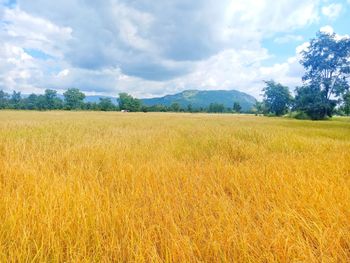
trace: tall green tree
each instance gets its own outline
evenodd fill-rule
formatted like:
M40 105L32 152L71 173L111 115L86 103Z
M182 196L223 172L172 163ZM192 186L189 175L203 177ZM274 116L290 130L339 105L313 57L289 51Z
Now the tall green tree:
M42 111L48 110L48 106L47 101L45 95L38 95L36 99L36 109Z
M323 94L320 86L316 85L312 85L308 86L296 87L295 92L294 110L303 112L310 118L314 120L320 120L326 118L326 116L331 116L336 105L336 101L332 100L328 100Z
M77 109L81 109L83 105L83 102L85 98L85 94L80 91L81 90L74 88L69 89L63 93L64 97L65 105L67 109L72 110Z
M57 91L49 89L46 89L45 92L44 96L45 100L45 104L46 104L45 108L49 110L58 109L60 108L62 104L62 100L57 96Z
M170 107L170 110L174 112L179 112L181 108L180 104L176 102L174 103L172 103Z
M336 105L335 98L339 98L343 94L349 89L348 79L350 75L350 37L343 38L339 37L334 33L318 32L316 38L312 39L308 48L302 52L301 64L305 67L305 74L303 77L304 87L300 88L296 90L298 99L299 110L305 111L312 119L322 119L332 116ZM300 102L307 101L307 105ZM313 98L312 100L312 94L314 94ZM308 96L305 98L302 96ZM306 111L305 108L309 109Z
M142 111L151 112L167 112L168 110L169 109L165 106L161 104L155 104L157 105L153 105L148 107L146 106L142 106Z
M6 109L9 105L9 98L10 98L9 94L8 94L2 90L0 90L0 109Z
M252 113L259 114L263 114L265 111L265 107L264 102L262 102L256 101L252 111L254 112Z
M193 112L193 108L192 104L188 104L187 107L187 112Z
M343 96L343 106L345 114L349 116L350 114L350 91L346 93Z
M265 81L266 86L263 90L264 94L263 93L264 100L263 100L267 113L271 113L277 115L275 116L280 116L286 113L289 107L291 106L292 98L291 94L288 88L289 87L283 86L283 85L272 80L268 81Z
M233 111L237 113L240 113L242 108L239 102L234 102L233 107Z
M118 101L120 110L126 110L132 112L136 112L141 111L141 108L142 104L140 100L132 97L132 96L126 93L121 93L120 92Z
M210 113L223 113L225 111L225 107L224 104L215 103L211 103L209 106L208 111Z
M112 98L99 98L99 102L98 105L100 110L103 111L112 111L116 109L114 108L116 108L111 99Z
M22 101L21 92L19 92L13 91L13 92L9 101L10 107L13 109L21 109L21 103Z
M37 109L38 97L36 94L31 94L26 98L24 100L24 105L25 109L31 110L35 110Z

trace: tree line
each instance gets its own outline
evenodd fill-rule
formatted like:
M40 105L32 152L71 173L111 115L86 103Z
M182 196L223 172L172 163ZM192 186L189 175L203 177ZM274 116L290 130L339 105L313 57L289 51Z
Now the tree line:
M111 98L99 98L99 102L85 102L84 99L86 98L85 94L78 89L72 88L63 93L63 100L58 96L57 91L50 89L46 89L42 95L33 94L23 97L20 92L13 91L13 93L9 94L1 90L0 91L0 109L31 110L37 110L41 111L52 110L80 110L103 111L117 111L140 112L197 112L220 113L241 113L242 108L238 102L233 102L232 108L223 106L225 104L216 103L212 103L207 107L195 108L190 104L183 108L179 103L174 103L169 106L161 105L157 105L149 106L143 105L141 100L137 99L126 93L119 93L118 104L114 104Z
M99 102L97 103L84 102L85 94L78 89L72 88L63 93L63 100L58 96L57 91L50 89L46 89L44 94L40 95L34 94L30 94L29 96L23 97L20 92L13 91L11 95L1 90L0 91L0 109L9 109L32 110L100 110L102 111L117 110L117 106L113 104L111 98L100 98Z

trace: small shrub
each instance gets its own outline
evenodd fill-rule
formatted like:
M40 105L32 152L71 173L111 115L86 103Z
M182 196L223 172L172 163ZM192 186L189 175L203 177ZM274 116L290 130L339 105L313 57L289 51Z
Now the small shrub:
M293 118L300 120L310 120L310 118L305 112L299 111L297 112L293 112L292 114Z

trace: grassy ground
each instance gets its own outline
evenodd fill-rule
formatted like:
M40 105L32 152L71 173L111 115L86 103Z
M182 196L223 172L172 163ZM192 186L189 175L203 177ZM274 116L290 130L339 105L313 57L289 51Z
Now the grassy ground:
M103 261L142 262L199 262L350 262L350 119L340 118L330 121L314 122L249 116L184 114L133 114L89 112L0 112L0 262L99 262Z

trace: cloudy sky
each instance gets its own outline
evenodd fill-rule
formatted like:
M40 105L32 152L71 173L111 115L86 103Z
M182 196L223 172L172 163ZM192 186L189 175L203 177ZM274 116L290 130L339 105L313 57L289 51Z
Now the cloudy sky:
M120 92L127 92L138 97L150 97L173 93L187 89L236 89L258 97L263 85L262 80L274 79L293 88L299 84L303 70L298 61L298 53L315 34L319 30L334 31L339 34L348 34L350 23L350 0L159 0L0 0L0 88L7 91L18 90L24 93L36 92L40 93L47 88L55 89L61 91L73 87L80 89L88 94L95 94L116 96Z

